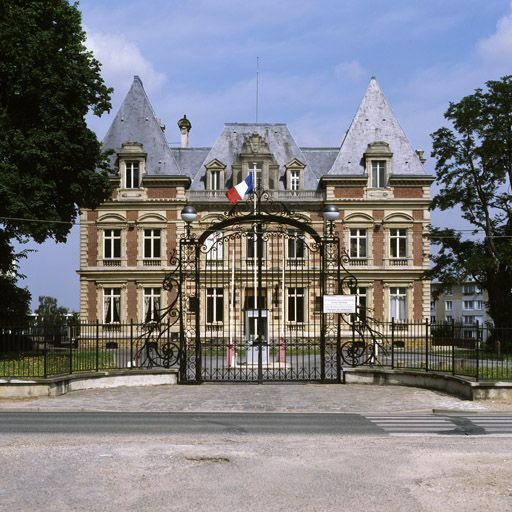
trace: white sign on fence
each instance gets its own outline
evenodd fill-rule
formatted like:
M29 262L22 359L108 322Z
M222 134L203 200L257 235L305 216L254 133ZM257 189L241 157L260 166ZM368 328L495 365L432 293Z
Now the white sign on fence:
M323 313L342 313L347 314L352 313L356 313L356 295L323 295Z

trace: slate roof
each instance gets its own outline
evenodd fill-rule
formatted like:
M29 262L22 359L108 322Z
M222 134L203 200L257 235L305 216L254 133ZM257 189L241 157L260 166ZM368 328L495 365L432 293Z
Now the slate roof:
M147 174L155 176L176 175L188 176L192 181L191 189L204 189L204 166L216 158L226 166L226 186L232 185L232 165L236 164L245 142L252 135L256 134L263 139L280 170L280 178L284 175L286 165L295 159L305 164L304 179L305 189L317 189L320 177L327 175L364 175L362 159L369 143L380 141L387 142L393 154L391 175L411 176L426 175L418 156L411 146L383 94L375 78L371 79L365 95L339 148L299 148L285 123L227 123L212 147L171 148L145 92L140 78L136 76L103 142L103 147L120 152L122 144L128 142L141 142L147 155ZM284 188L284 181L279 179L279 187ZM113 166L116 158L114 154L111 158Z
M210 147L202 147L194 148L188 147L190 148L171 148L171 151L176 161L179 168L179 173L188 176L192 180L201 170L204 172L203 164L211 149Z
M419 158L411 146L397 119L393 113L382 92L375 78L372 77L365 95L353 120L343 140L337 157L328 173L330 175L359 175L364 173L364 167L362 163L362 158L369 143L383 141L389 144L390 150L393 153L391 175L426 175Z
M301 147L300 149L305 156L312 169L318 177L320 177L329 172L339 152L339 147L333 148L311 148Z
M147 153L146 170L147 175L175 175L180 173L177 163L171 152L160 123L154 113L153 109L145 92L140 78L136 75L131 86L103 141L103 147L120 152L122 144L128 142L138 142L143 144L143 150ZM116 158L114 154L111 158L111 163L114 167Z
M205 165L216 159L226 165L226 182L229 186L232 182L232 165L237 163L238 156L243 150L243 146L248 137L255 134L259 135L267 145L269 150L280 170L280 178L285 172L285 166L295 158L306 165L304 172L304 184L306 189L317 189L318 177L310 168L307 159L291 135L286 124L280 123L271 124L255 123L226 123L223 131L214 144L194 178L191 186L192 190L204 188L203 178ZM284 188L283 182L279 179L279 187Z

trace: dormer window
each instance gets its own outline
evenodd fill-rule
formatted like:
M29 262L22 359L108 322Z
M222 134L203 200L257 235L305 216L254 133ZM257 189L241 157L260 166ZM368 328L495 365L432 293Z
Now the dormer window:
M293 170L291 171L290 172L290 190L294 191L298 191L299 190L300 180L300 174L298 170Z
M221 189L220 182L220 171L218 170L212 170L211 173L211 190L219 190Z
M125 169L125 188L131 189L140 187L140 168L139 161L127 161L125 164L126 168Z
M384 188L386 185L386 160L372 160L371 165L372 165L371 184L372 188Z
M122 151L118 154L119 162L119 167L121 174L121 188L128 189L140 189L142 186L142 180L146 170L145 166L147 154L143 150L143 146L141 143L133 142L128 142L123 144L122 145Z
M225 186L225 165L221 162L216 159L214 159L206 165L206 174L205 179L206 189L212 191L219 191L224 190Z
M364 157L366 161L366 171L369 178L368 188L383 188L387 187L389 175L391 171L392 153L389 146L386 142L379 141L368 144Z
M294 159L286 165L286 188L291 191L296 192L304 188L304 180L303 175L305 167L303 163L296 159Z

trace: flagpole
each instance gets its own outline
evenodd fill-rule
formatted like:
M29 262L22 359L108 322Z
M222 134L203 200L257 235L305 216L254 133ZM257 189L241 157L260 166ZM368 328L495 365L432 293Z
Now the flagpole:
M281 364L285 362L284 342L285 332L284 334L285 311L285 266L286 262L285 258L286 244L286 240L287 239L283 238L283 252L282 271L281 282L282 280L281 289L281 312L280 316L281 320L280 324L281 326L280 332L279 349L279 355L278 360Z
M233 341L234 317L234 303L235 281L235 259L234 246L232 249L232 266L231 270L230 303L230 322L229 339L228 354L227 359L228 367L234 367L236 360L236 356L235 358L236 350Z
M254 223L253 230L253 283L254 305L254 310L257 310L258 306L257 301L258 298L257 289L257 236L256 223ZM253 163L252 175L253 181L253 214L256 215L256 198L257 194L256 167L256 163ZM254 326L254 334L256 340L258 326L257 325L257 321L255 321Z

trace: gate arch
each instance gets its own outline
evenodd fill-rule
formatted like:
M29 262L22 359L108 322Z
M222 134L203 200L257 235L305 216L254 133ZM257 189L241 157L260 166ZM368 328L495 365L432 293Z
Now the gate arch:
M283 205L272 202L266 194L262 193L238 204L196 236L189 229L179 245L181 305L183 309L181 316L182 351L181 380L189 382L216 381L341 381L339 329L334 319L322 313L322 295L339 293L340 282L340 253L339 240L332 227L328 234L322 235L309 223L298 218Z
M344 269L349 257L340 250L340 243L332 221L328 221L321 234L308 222L298 218L284 206L272 202L264 191L236 205L228 212L221 215L197 234L193 232L189 223L170 262L175 268L165 279L163 287L171 292L170 305L161 312L158 321L148 323L141 339L141 357L145 357L149 366L172 366L179 363L180 382L233 381L237 382L302 381L342 382L342 366L354 366L371 363L378 340L375 331L355 315L351 317L349 338L341 339L341 326L349 323L345 315L323 313L322 300L324 296L342 294L358 286L356 278Z

